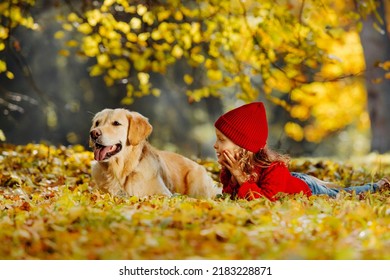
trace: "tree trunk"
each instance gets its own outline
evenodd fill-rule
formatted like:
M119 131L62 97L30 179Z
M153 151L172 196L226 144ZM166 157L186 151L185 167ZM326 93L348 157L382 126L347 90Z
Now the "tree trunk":
M385 1L381 0L378 12L385 22L384 26L377 23L384 30L383 34L373 27L376 20L373 14L363 22L363 29L361 33L361 40L364 52L366 67L365 76L368 99L368 108L371 124L371 151L375 151L380 153L384 153L390 151L390 80L384 78L385 71L378 66L378 63L390 60L390 40L388 31L386 29L386 16Z

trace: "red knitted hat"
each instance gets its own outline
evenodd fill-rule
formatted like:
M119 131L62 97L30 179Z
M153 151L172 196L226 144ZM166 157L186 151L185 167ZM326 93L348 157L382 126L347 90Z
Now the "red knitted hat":
M216 128L237 145L245 149L255 153L265 147L268 136L268 128L266 114L264 104L261 102L254 102L241 106L226 113L219 117L219 119L214 124Z

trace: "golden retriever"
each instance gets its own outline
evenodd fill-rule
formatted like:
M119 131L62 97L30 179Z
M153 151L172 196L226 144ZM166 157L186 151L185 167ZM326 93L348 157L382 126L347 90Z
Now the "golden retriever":
M212 198L221 193L221 188L214 183L204 167L185 157L172 152L157 150L146 140L152 131L152 127L147 118L139 113L129 111L125 109L105 109L95 115L92 121L89 141L94 153L94 161L92 165L92 178L100 189L115 195L125 192L129 195L141 197L155 195L163 195L170 196L176 193L198 198Z

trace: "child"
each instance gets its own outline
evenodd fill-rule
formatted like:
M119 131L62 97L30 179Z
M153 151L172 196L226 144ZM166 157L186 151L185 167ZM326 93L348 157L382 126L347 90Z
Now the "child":
M325 194L331 197L335 197L342 190L358 194L364 192L375 192L390 185L390 180L386 177L375 183L370 183L360 186L342 188L338 185L320 180L312 176L301 173L290 172L287 168L289 157L275 152L266 147L266 143L268 135L268 129L265 109L263 103L259 102L254 102L237 108L230 111L221 116L215 123L217 140L214 146L218 160L222 167L220 178L223 185L223 193L227 193L233 198L237 197L250 200L264 196L272 201L276 200L276 195L280 192L290 194L302 193L308 196L314 195Z

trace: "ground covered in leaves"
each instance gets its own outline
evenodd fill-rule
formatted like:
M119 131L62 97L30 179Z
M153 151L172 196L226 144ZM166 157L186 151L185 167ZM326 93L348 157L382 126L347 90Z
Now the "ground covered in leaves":
M0 145L0 259L302 259L390 259L390 191L386 190L373 194L358 197L352 194L343 194L337 200L319 196L308 198L300 196L282 197L280 201L272 203L264 199L249 202L241 200L234 201L223 197L210 200L199 200L177 195L172 198L154 197L140 199L135 197L114 198L95 189L90 179L90 165L93 155L79 146L69 148L30 144L25 146ZM390 161L388 155L371 155L351 163L320 159L301 159L293 161L291 168L344 184L360 184L378 179L384 174L390 174ZM214 161L203 162L215 179L218 173L218 167Z

